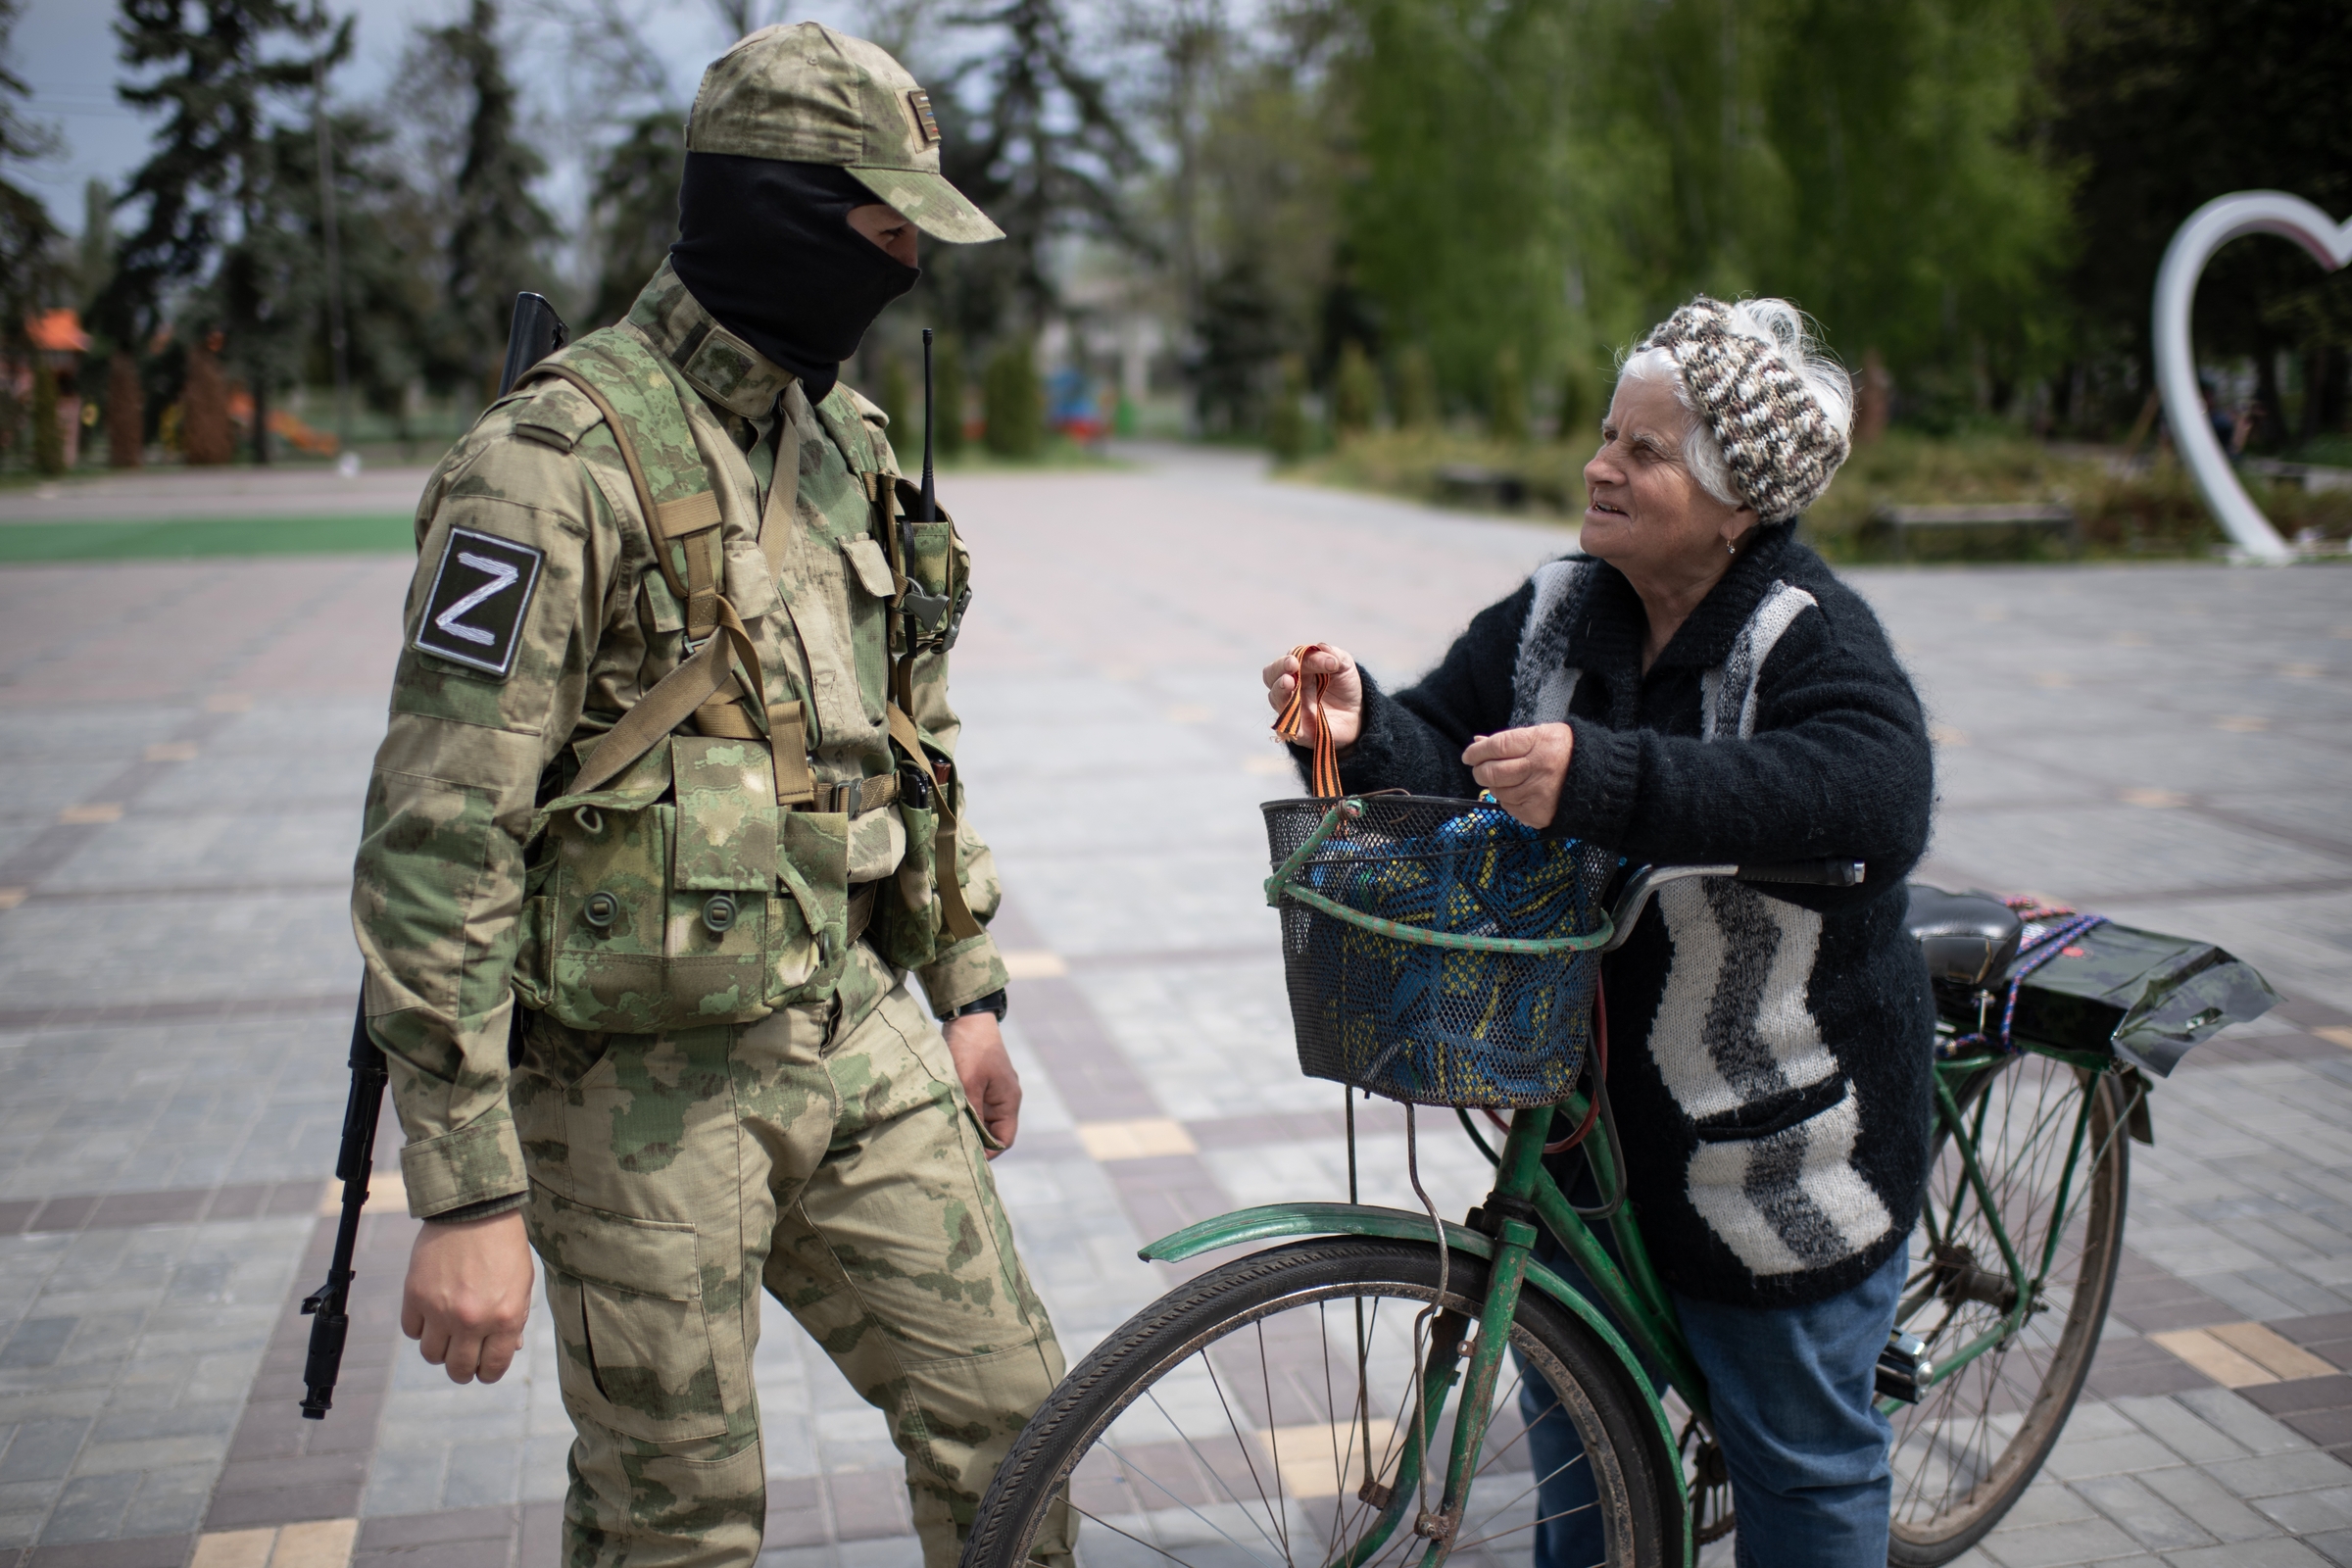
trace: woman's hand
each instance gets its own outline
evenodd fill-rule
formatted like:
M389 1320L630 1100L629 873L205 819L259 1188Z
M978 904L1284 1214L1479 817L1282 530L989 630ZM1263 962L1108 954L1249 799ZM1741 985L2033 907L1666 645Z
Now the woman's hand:
M1478 783L1491 792L1510 815L1533 828L1548 828L1556 813L1574 745L1574 730L1566 723L1549 723L1476 737L1460 759Z
M1345 753L1360 736L1363 700L1362 682L1354 659L1343 650L1325 647L1307 656L1307 674L1331 677L1322 692L1321 707L1336 750ZM1299 660L1287 654L1260 671L1270 706L1278 715L1289 703L1299 679Z

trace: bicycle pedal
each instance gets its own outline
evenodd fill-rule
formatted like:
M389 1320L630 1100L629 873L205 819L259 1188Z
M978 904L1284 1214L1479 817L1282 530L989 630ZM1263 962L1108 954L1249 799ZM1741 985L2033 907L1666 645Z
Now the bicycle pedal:
M1892 1333L1876 1365L1875 1388L1879 1396L1909 1403L1917 1403L1934 1372L1933 1364L1927 1356L1925 1343L1897 1328Z

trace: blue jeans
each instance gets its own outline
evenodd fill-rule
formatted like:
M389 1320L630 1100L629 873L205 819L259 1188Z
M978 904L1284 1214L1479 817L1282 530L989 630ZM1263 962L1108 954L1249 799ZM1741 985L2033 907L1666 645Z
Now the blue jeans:
M1707 1380L1716 1433L1731 1480L1737 1523L1736 1561L1745 1568L1885 1568L1892 1486L1886 1453L1891 1428L1874 1406L1875 1364L1886 1343L1908 1268L1900 1250L1874 1274L1844 1294L1799 1308L1740 1308L1673 1295L1694 1363ZM1544 1379L1522 1360L1521 1405L1534 1472L1540 1480L1534 1568L1584 1568L1604 1558L1594 1485L1580 1440ZM1545 1237L1544 1260L1590 1297L1585 1276Z

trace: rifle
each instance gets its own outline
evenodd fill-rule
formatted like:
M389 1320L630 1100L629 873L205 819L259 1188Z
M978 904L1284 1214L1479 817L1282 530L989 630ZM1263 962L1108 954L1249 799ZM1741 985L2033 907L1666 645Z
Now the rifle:
M549 300L536 292L525 291L517 293L511 320L510 336L499 391L503 398L527 369L567 342L567 329Z
M364 993L356 1014L348 1063L353 1074L334 1175L344 1184L336 1241L326 1282L303 1300L301 1311L315 1318L306 1362L303 1418L321 1421L330 1407L349 1329L348 1299L359 1220L368 1197L375 1132L388 1076L382 1056L367 1031ZM526 370L566 342L567 329L546 297L526 290L516 295L500 390L503 397Z
M367 1201L376 1127L388 1075L382 1056L367 1030L364 994L356 1011L349 1059L352 1076L334 1176L343 1184L339 1223L327 1281L304 1299L301 1312L314 1317L305 1371L306 1390L301 1406L304 1419L321 1420L330 1407L348 1332L348 1293L354 1274L352 1263L362 1209Z

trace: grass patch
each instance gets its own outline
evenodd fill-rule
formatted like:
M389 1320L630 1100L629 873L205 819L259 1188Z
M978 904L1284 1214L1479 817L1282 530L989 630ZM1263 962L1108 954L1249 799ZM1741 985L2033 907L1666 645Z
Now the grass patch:
M1513 514L1571 519L1581 516L1586 503L1581 471L1592 451L1555 443L1508 444L1446 429L1378 431L1343 438L1335 447L1279 470L1282 476L1334 487L1371 491L1455 507ZM1518 475L1526 487L1527 504L1509 513L1442 479L1440 470L1456 466L1481 468Z
M414 554L414 516L405 514L0 524L0 564L73 562L358 553Z
M1884 505L1959 505L2058 501L2075 509L2087 560L2208 558L2227 542L2188 474L2168 452L2144 472L2118 475L2099 455L1998 432L1940 438L1896 430L1854 454L1803 523L1803 536L1833 562L1857 563L1891 559L1890 544L1866 525L1873 511ZM1586 504L1581 473L1590 449L1556 443L1503 444L1455 431L1368 432L1281 471L1301 481L1494 511L1494 504L1446 483L1441 470L1458 465L1518 475L1528 495L1520 515L1578 517ZM1909 559L2006 562L2069 559L2063 541L2031 529L1988 526L1911 535ZM2287 539L2312 528L2327 540L2352 538L2352 491L2308 492L2295 484L2245 477L2248 495Z

